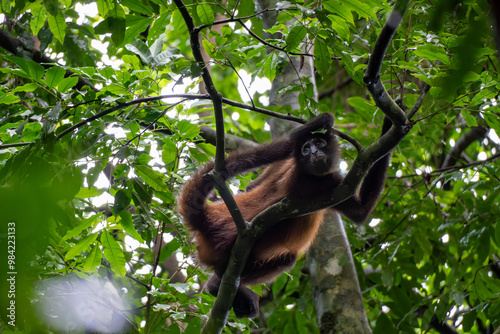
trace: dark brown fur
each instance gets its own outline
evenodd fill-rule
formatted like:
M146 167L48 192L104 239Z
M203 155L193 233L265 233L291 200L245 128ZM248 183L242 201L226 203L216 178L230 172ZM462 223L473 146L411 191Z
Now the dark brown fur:
M329 114L322 114L303 126L293 131L289 138L278 140L250 149L231 153L225 160L225 179L247 171L268 165L263 174L250 184L245 192L236 195L235 199L245 220L250 221L262 211L285 197L302 198L319 197L329 193L341 182L341 176L332 170L338 164L339 154L337 141L333 131L333 117ZM228 210L222 201L216 201L210 204L206 203L206 198L214 190L214 185L206 175L214 168L212 162L196 171L185 185L179 198L179 210L186 224L193 233L197 244L199 261L213 269L215 274L209 281L207 289L213 294L217 295L220 279L226 268L231 249L237 237L236 227ZM241 277L241 285L233 303L233 307L238 317L254 317L258 311L258 296L244 286L272 281L275 277L294 264L298 254L306 250L314 239L323 218L324 210L311 214L282 221L273 226L256 243ZM357 223L362 223L370 215L383 188L389 158L389 154L377 162L370 170L361 187L359 195L354 196L333 208ZM311 153L303 154L305 145L311 146ZM384 122L384 133L390 126L390 122Z

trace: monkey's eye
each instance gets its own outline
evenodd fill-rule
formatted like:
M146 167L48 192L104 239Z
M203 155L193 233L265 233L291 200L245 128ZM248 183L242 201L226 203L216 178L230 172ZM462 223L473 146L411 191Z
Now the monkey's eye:
M315 140L315 144L318 148L322 148L327 146L327 142L323 139L317 139Z
M303 145L301 151L302 155L305 156L309 155L311 148L311 144L309 143L307 143Z

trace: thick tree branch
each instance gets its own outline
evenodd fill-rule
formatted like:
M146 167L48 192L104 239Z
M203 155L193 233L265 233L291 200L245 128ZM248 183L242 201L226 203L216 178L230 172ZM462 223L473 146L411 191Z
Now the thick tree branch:
M364 77L364 81L367 86L377 105L386 115L393 122L394 126L401 126L406 124L406 117L403 111L389 95L381 81L380 75L380 71L385 54L394 34L398 27L409 5L410 0L398 0L393 10L378 37L373 50L370 56L367 69Z
M222 96L217 90L212 80L209 70L204 61L201 51L201 46L199 40L199 30L195 29L193 20L182 0L173 0L179 10L185 22L189 32L192 52L194 57L202 71L202 77L213 104L216 126L216 153L214 170L211 174L213 182L216 184L220 194L232 216L238 230L238 235L243 234L247 229L247 224L240 211L223 178L224 172L224 158L225 150L224 135L225 137L222 103ZM239 285L239 276L241 272L237 274L232 270L230 265L223 276L221 282L217 298L212 309L212 314L203 329L203 333L210 333L221 332L224 327L227 320L228 313Z
M474 142L482 139L487 135L488 129L484 127L472 127L468 132L464 133L456 143L452 150L448 154L445 158L441 167L443 169L454 166L458 161L462 153Z
M37 62L41 64L46 68L54 66L55 63L57 67L57 62L45 55L38 51L30 50L26 49L18 39L14 37L4 30L0 29L0 47L1 47L15 55L18 55L21 50L23 50L32 53L32 59ZM85 86L89 86L93 91L99 91L91 82L85 79L79 75L69 70L66 70L65 78L66 77L74 76L78 77L78 82L76 86L77 89L81 89Z

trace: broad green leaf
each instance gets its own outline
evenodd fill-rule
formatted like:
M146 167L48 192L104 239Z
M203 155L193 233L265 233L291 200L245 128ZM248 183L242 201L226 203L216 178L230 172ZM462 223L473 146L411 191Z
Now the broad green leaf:
M34 36L38 35L38 34L40 30L44 25L47 18L47 14L46 7L41 4L36 6L36 8L32 7L31 10L33 17L31 21L30 19L30 27L31 31Z
M149 16L153 15L153 12L151 11L151 7L149 6L145 3L139 0L120 0L121 4L136 12Z
M134 17L133 22L133 24L129 24L129 22L131 18L131 16L127 16L127 23L128 27L126 30L124 39L125 43L129 43L135 40L137 40L136 37L147 29L153 23L154 19L155 18L143 17Z
M418 46L414 53L421 58L428 59L432 61L440 61L444 64L448 65L450 64L450 60L443 46L428 44L423 44L425 45Z
M76 226L72 229L67 232L66 233L63 237L63 240L67 240L75 237L80 235L82 231L93 225L97 222L102 220L102 214L100 213L92 216L88 218L84 219Z
M347 99L348 104L355 108L357 112L361 113L366 119L370 119L372 115L376 112L377 108L372 102L361 97L352 97Z
M81 240L68 251L65 256L65 261L71 260L82 253L82 252L87 250L92 243L96 240L98 235L96 234L90 234Z
M149 32L152 36L156 36L165 31L165 27L169 24L170 16L168 12L162 14L156 19L155 19L149 31Z
M341 5L347 5L347 7L352 9L354 11L361 17L368 19L371 19L377 22L378 22L376 15L376 14L369 6L362 2L358 0L340 0Z
M103 252L106 259L110 264L111 270L117 275L121 277L126 275L125 261L125 257L122 249L119 244L107 230L103 230L101 236L101 243L103 247Z
M126 22L124 18L109 17L107 20L108 23L108 27L111 33L111 38L113 42L116 46L118 46L122 43L125 38Z
M176 238L175 238L169 242L161 248L160 260L160 264L161 263L171 256L173 252L177 251L181 246L183 244Z
M461 112L461 114L464 119L469 127L478 126L477 122L475 118L468 110L462 109Z
M187 120L182 120L177 123L177 127L179 132L182 136L183 139L193 138L197 136L199 133L199 126Z
M57 87L59 92L64 93L71 88L73 88L77 84L79 79L75 76L71 76L63 79L58 83Z
M321 76L326 75L329 71L330 66L331 62L331 56L329 50L327 46L321 38L317 37L314 44L315 66L317 71Z
M127 95L129 94L128 90L124 87L120 85L114 84L112 84L108 86L104 88L103 88L102 92L110 92L118 96L123 95Z
M277 56L275 52L273 52L268 55L267 55L265 60L260 67L257 73L257 75L261 73L268 79L272 82L273 81L276 74L277 60Z
M91 251L86 257L83 266L83 271L88 272L95 272L97 268L97 267L101 265L102 256L102 252L98 246L94 246Z
M127 190L123 189L120 189L115 195L115 199L113 207L114 209L114 215L118 215L129 205L131 201L131 197Z
M163 47L163 43L165 38L165 34L161 34L155 41L151 46L149 50L150 50L150 53L154 59L156 57L162 52Z
M80 191L74 196L77 198L82 198L82 199L86 198L90 198L100 196L103 192L104 194L104 190L93 187L87 188L89 187L84 187L80 189Z
M393 323L385 313L381 313L377 318L374 329L373 330L373 334L394 334L398 333L395 328Z
M53 88L55 86L63 79L66 72L64 69L58 66L52 66L52 67L48 69L45 75L45 79L49 88Z
M166 138L163 140L164 144L162 150L162 160L165 165L165 166L169 166L171 164L176 161L178 152L177 153L177 148L174 142L169 138Z
M151 64L153 60L153 56L150 49L148 47L143 41L139 40L135 40L132 44L129 44L125 45L125 48L139 56L144 63L149 65Z
M58 0L44 0L43 3L44 6L47 10L50 15L57 16L60 11L59 7L59 3Z
M328 1L323 3L324 8L330 12L330 13L339 15L339 16L344 18L349 23L353 25L354 25L354 20L351 11L348 6L346 6L339 1L337 0L330 0Z
M155 171L149 167L144 165L137 165L134 167L137 174L149 185L155 189L161 191L165 192L169 192L169 190L165 184L164 180L165 176L159 172Z
M200 19L201 23L206 25L210 25L214 22L215 18L215 16L210 6L205 4L198 4L196 7L196 11Z
M43 83L42 79L45 73L45 70L43 66L33 61L28 61L27 64L29 70L28 71L30 72L28 72L32 79L38 82Z
M181 31L181 29L185 29L186 25L181 13L180 12L177 8L173 13L171 17L171 20L175 30L177 30Z
M109 11L114 7L112 0L97 0L97 6L99 14L104 18L107 18L108 16Z
M0 92L0 104L7 104L5 105L14 104L20 102L20 99L16 96L13 94L2 94L2 92Z
M142 243L145 242L137 231L133 223L133 221L132 214L128 211L124 210L122 211L121 211L119 215L121 219L119 222L120 224L127 233L131 235L134 239Z
M286 48L289 52L293 50L300 45L300 44L304 39L307 33L307 31L306 27L300 24L293 27L288 35L285 40L287 44Z
M21 86L17 86L13 91L13 93L18 92L32 92L38 88L40 87L40 86L34 83L29 83Z
M341 17L337 15L328 15L328 17L332 23L332 27L335 32L344 40L346 41L350 41L351 40L351 36L348 24L347 25L346 19Z
M485 100L494 98L496 96L497 92L492 88L486 88L481 90L480 90L471 100L469 105L472 107L480 105L486 102L485 101Z
M54 16L49 13L47 16L48 25L50 30L56 39L62 44L64 44L64 40L66 33L66 24L65 19L63 14L59 11L56 16Z
M496 222L494 232L495 241L498 247L500 247L500 222Z

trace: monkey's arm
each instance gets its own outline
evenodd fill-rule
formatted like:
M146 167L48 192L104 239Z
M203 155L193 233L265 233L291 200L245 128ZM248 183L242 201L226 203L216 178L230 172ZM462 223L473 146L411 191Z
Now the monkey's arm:
M383 190L387 173L388 166L390 161L391 154L389 153L374 164L365 177L360 188L359 194L354 196L332 208L342 213L349 219L358 224L364 223L372 213L375 208L377 202L380 195ZM392 126L392 122L385 116L382 129L382 135L386 133Z
M234 176L242 173L251 170L279 161L287 159L292 155L294 146L293 142L289 139L279 139L268 143L260 145L255 148L250 148L233 152L225 159L225 164L222 177L226 180Z

